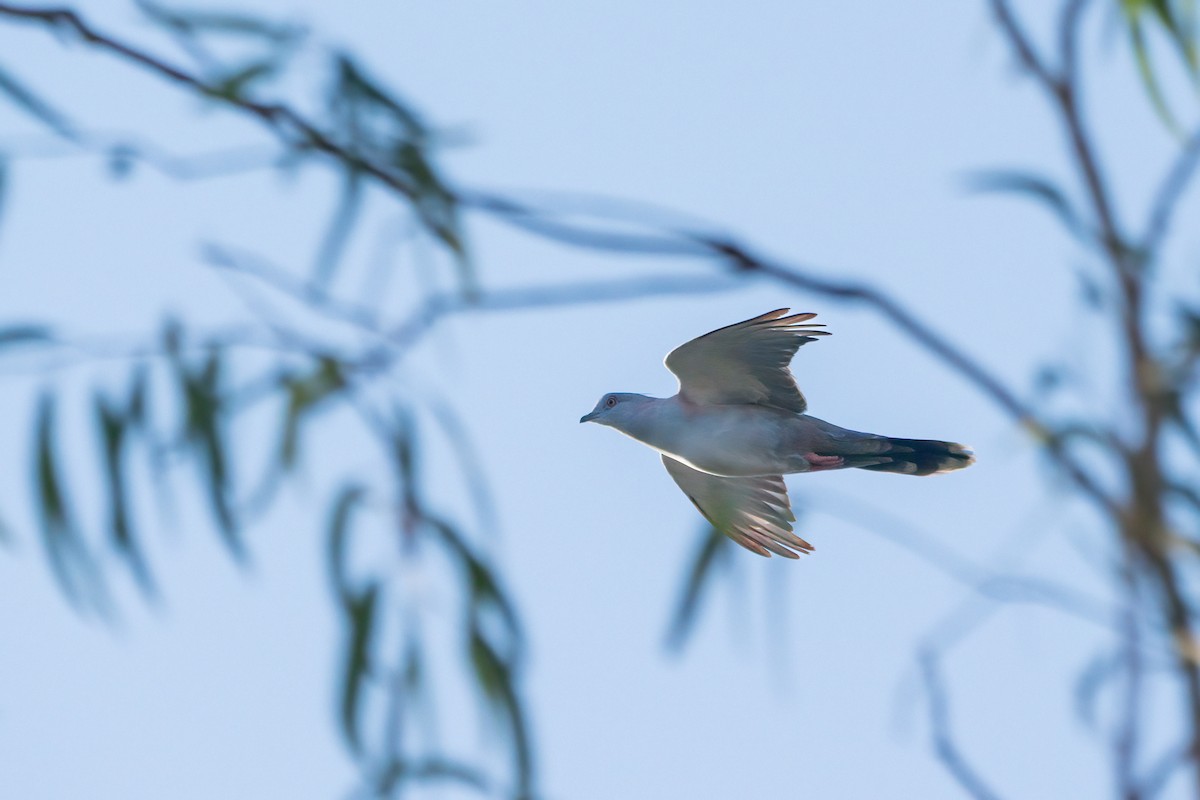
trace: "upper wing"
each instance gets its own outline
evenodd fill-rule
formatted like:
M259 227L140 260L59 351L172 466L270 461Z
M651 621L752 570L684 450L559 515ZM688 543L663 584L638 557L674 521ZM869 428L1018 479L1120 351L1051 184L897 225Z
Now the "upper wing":
M751 551L767 557L772 553L794 559L814 549L811 544L793 534L791 522L796 519L791 511L786 488L781 476L721 477L698 471L663 454L662 460L669 474L710 523L719 531Z
M806 402L789 369L789 364L799 346L829 333L814 328L824 327L818 323L803 324L815 317L814 313L788 315L789 309L779 309L755 318L716 330L685 343L667 355L665 365L679 378L682 394L686 399L703 404L761 404L800 413L806 410Z

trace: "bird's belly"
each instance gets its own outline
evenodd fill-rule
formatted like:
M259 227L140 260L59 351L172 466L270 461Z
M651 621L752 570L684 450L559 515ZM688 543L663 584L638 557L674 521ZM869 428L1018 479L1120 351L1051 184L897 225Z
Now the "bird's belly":
M698 415L690 427L689 434L658 448L662 452L704 472L728 477L774 475L797 471L786 456L785 437L773 418L755 413L711 413Z

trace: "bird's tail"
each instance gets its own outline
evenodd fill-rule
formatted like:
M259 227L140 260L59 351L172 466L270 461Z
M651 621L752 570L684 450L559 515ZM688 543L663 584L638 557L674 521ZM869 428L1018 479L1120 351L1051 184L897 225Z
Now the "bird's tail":
M922 476L946 472L964 468L974 463L974 455L970 448L957 443L933 440L908 439L874 436L869 439L873 453L862 453L864 442L860 442L858 447L848 448L858 452L840 452L836 454L843 458L844 466L876 471Z

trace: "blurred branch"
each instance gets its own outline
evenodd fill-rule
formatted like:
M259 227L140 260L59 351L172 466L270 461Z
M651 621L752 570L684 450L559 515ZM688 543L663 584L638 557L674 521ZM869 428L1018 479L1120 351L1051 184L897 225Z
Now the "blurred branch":
M1167 786L1174 772L1179 768L1188 766L1192 760L1190 742L1183 745L1170 748L1148 771L1146 777L1137 789L1137 796L1143 800L1152 800L1160 794Z
M759 275L821 295L867 306L879 313L973 385L1041 441L1048 441L1049 427L997 377L886 294L872 287L820 277L815 272L758 257L751 249L725 236L666 230L641 235L601 230L555 221L513 200L481 193L450 192L453 201L493 215L506 222L577 247L633 253L712 258L730 267L736 275ZM202 80L161 59L99 32L71 11L0 4L0 14L70 29L85 41L128 60L205 96L254 116L268 126L290 148L307 148L328 156L347 170L367 176L411 201L419 200L419 190L392 170L339 143L288 106L258 102L238 94L222 93ZM1090 500L1109 513L1116 512L1116 503L1068 451L1050 446L1046 451ZM431 306L419 328L424 328L446 311ZM1049 77L1026 45L1031 64ZM1007 14L1007 6L997 0L996 7Z
M922 679L928 701L932 737L935 751L945 767L969 796L978 800L998 800L999 796L990 787L967 760L965 755L956 743L951 730L948 692L940 668L937 655L930 651L922 651L919 660Z
M696 276L652 275L629 279L485 289L466 295L460 292L445 292L427 296L419 308L402 321L389 325L380 323L378 308L362 303L345 301L334 295L321 282L298 279L290 272L251 254L216 245L208 245L203 255L211 265L250 277L331 319L347 323L400 347L409 346L444 316L473 311L511 311L625 301L630 299L660 295L724 292L742 285L737 279L721 276Z
M1137 766L1140 738L1140 714L1144 685L1141 625L1138 603L1138 583L1136 573L1128 556L1121 568L1121 578L1125 591L1125 607L1121 613L1122 637L1121 643L1125 684L1118 714L1118 724L1113 744L1115 753L1116 782L1123 800L1139 800L1143 796L1137 780Z
M287 155L274 146L249 146L231 147L186 155L173 153L155 144L124 133L114 132L76 131L69 139L26 136L0 137L0 152L9 158L30 159L54 159L75 156L100 156L106 159L113 174L123 178L135 163L144 164L171 179L181 181L202 180L280 166Z
M407 198L415 199L418 193L416 188L388 169L366 161L353 150L336 142L297 112L284 105L257 102L243 95L226 91L222 87L212 85L163 59L105 34L84 21L80 15L70 9L21 6L0 2L0 15L47 25L53 28L69 30L87 43L133 63L205 97L237 108L255 117L277 135L288 148L311 149L324 154L351 169L360 170Z
M1164 504L1171 490L1162 441L1169 426L1188 428L1181 397L1187 377L1174 378L1154 351L1145 305L1151 270L1200 157L1200 130L1191 136L1168 170L1152 202L1141 241L1131 241L1122 228L1113 192L1080 106L1079 36L1088 1L1065 0L1056 27L1057 64L1041 54L1006 0L988 2L1019 63L1046 95L1060 123L1088 203L1087 215L1076 214L1055 185L1026 181L1023 190L1041 195L1069 225L1096 238L1078 237L1102 256L1119 292L1116 321L1132 401L1124 420L1086 433L1089 440L1119 460L1126 486L1112 492L1095 477L1105 472L1077 452L1075 430L1052 421L987 368L888 294L870 285L830 278L816 269L766 258L749 245L702 225L654 223L634 212L611 214L602 226L496 194L448 188L427 155L430 135L418 116L365 75L347 55L336 56L336 88L322 117L310 117L285 104L254 99L247 90L277 65L269 60L223 68L193 36L199 25L245 25L246 20L171 12L146 2L139 5L201 64L201 75L101 31L70 9L0 3L0 16L46 25L262 124L288 156L328 162L347 179L317 261L316 281L303 281L250 256L211 246L205 255L217 266L243 274L321 315L369 333L374 341L343 356L293 330L264 303L250 303L270 332L266 346L308 358L302 368L268 375L263 396L280 396L288 406L276 471L295 463L301 419L332 396L353 397L353 377L389 367L443 318L460 312L552 307L682 292L726 290L756 276L821 296L870 308L965 380L1037 439L1045 454L1120 538L1126 604L1120 617L1051 583L993 574L950 551L901 534L896 540L989 599L1038 601L1119 628L1123 634L1124 703L1113 746L1118 783L1128 800L1158 791L1177 764L1172 753L1137 784L1143 632L1159 632L1138 617L1137 592L1151 586L1170 631L1176 675L1186 688L1191 732L1182 760L1200 759L1200 681L1191 602L1171 547L1182 538L1170 530ZM448 522L424 507L414 485L414 445L406 416L370 418L396 478L396 534L407 547L420 536L438 544L456 564L468 604L463 645L487 707L510 734L515 773L522 793L532 788L533 763L523 704L517 692L520 640L515 614L482 555ZM386 323L370 304L347 302L328 289L328 280L348 240L368 183L405 203L421 226L456 256L462 279L462 291L427 294L406 317ZM548 240L588 250L706 260L725 269L716 279L655 278L485 290L475 283L457 221L458 208L469 209ZM240 552L221 422L241 408L222 377L222 342L211 338L195 360L189 344L168 334L157 354L169 356L185 398L184 444L205 471L212 504L231 547ZM52 399L41 404L37 462L48 552L68 589L88 577L51 437ZM363 746L357 704L373 682L369 664L383 581L338 585L352 646L345 676L344 733L357 756ZM118 171L132 161L146 161L176 178L205 173L152 146L85 136L76 125L5 72L0 74L0 91L73 145L104 152ZM952 739L948 694L933 647L919 654L937 754L965 791L977 798L996 797ZM399 719L384 745L388 793L409 773L482 783L469 768L438 761L410 764L399 750ZM673 633L682 637L704 577L723 555L707 543L701 546ZM119 488L126 425L111 406L98 407L114 486ZM113 519L132 548L124 506L114 506ZM380 114L399 131L377 132ZM1156 3L1153 8L1171 24L1168 5Z
M1049 608L1109 630L1115 630L1112 621L1115 613L1106 604L1057 582L995 569L972 560L933 536L918 529L894 514L858 497L851 498L829 489L822 489L818 502L834 515L909 552L948 577L972 589L985 599L999 603L1024 603Z
M1164 459L1163 442L1166 421L1179 416L1177 394L1183 386L1170 383L1169 371L1152 349L1146 305L1147 286L1170 221L1200 157L1200 132L1185 144L1154 197L1141 247L1129 243L1119 225L1109 187L1103 177L1095 147L1079 107L1075 47L1086 0L1069 0L1060 22L1060 47L1065 64L1057 75L1046 68L1005 0L991 0L992 8L1019 61L1043 89L1064 132L1095 217L1103 255L1119 293L1117 324L1135 420L1132 433L1119 449L1127 492L1107 513L1109 523L1121 539L1129 596L1134 595L1138 581L1148 581L1158 590L1160 610L1169 627L1177 677L1184 687L1195 793L1200 797L1200 666L1196 662L1192 609L1171 551L1171 535L1165 509L1171 488ZM1127 796L1137 796L1131 768L1136 759L1137 694L1140 686L1140 668L1135 649L1127 642L1132 659L1127 663L1128 697L1116 746L1120 781ZM1167 4L1153 4L1168 26L1173 24ZM1134 43L1145 70L1145 41ZM1162 104L1154 85L1149 86L1161 110ZM1127 634L1136 638L1136 627Z

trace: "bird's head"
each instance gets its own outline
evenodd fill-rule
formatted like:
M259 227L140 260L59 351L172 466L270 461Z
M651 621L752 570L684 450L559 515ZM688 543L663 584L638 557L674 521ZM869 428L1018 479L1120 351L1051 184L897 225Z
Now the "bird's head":
M635 417L642 408L653 399L644 395L633 393L608 393L603 396L591 412L581 417L580 423L591 421L620 429L623 424Z

